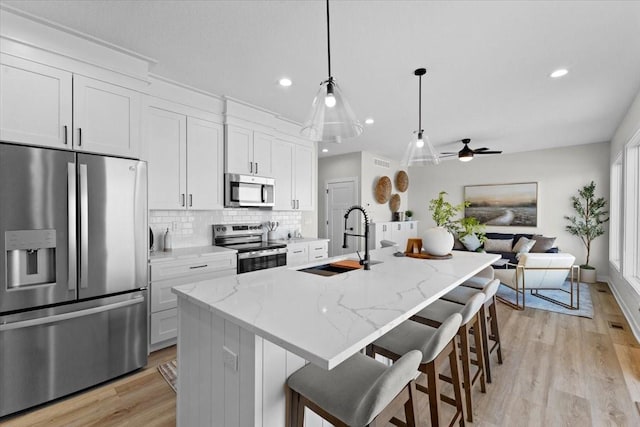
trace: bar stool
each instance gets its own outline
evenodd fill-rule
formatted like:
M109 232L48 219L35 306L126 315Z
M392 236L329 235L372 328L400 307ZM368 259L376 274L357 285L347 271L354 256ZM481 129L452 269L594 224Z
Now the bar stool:
M409 351L390 367L360 353L357 353L333 369L328 370L309 364L295 372L288 379L286 388L287 426L304 426L305 406L337 427L350 426L382 426L390 421L397 425L405 425L393 416L403 405L408 426L415 426L417 422L417 407L415 403L416 390L415 380L422 355L418 350Z
M462 376L465 393L467 421L473 422L471 387L480 379L480 386L481 392L486 393L483 353L482 351L476 351L477 359L471 360L469 336L472 329L476 348L480 349L482 345L482 337L480 323L480 310L485 300L484 293L477 291L467 302L464 306L444 300L436 300L410 319L429 326L437 327L441 325L444 320L454 313L460 313L462 317L461 325L457 333L460 343L462 363ZM471 376L471 364L477 365L477 371Z
M482 331L483 346L482 350L484 354L486 378L488 383L492 383L490 356L492 352L496 351L499 365L503 363L496 305L496 300L495 296L500 284L499 280L493 279L482 288L482 291L485 295L485 302L480 310L480 324ZM479 284L467 281L460 286L445 294L441 299L453 302L460 304L464 304L478 289ZM489 341L494 343L490 346Z
M419 369L427 378L427 388L420 384L416 384L416 388L428 395L431 420L431 426L440 426L440 400L452 405L457 409L449 425L453 425L457 421L464 427L464 418L461 387L458 363L457 347L454 340L463 318L459 313L455 313L445 320L440 327L435 328L412 321L405 321L367 347L367 354L372 357L378 354L396 361L404 354L411 349L420 349L422 356ZM454 392L454 398L440 394L440 388L439 375L446 366L447 358L450 369Z

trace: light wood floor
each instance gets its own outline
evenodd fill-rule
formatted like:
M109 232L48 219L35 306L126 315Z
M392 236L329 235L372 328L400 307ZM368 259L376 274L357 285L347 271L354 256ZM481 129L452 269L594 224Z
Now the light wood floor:
M481 394L476 386L474 391L474 426L640 426L640 414L635 402L640 402L640 346L634 338L613 296L605 284L591 285L591 292L594 308L594 319L574 317L529 308L524 311L515 311L499 303L499 318L503 344L504 365L493 364L494 383L488 385L486 394ZM175 357L175 346L150 355L148 367L129 376L12 418L3 420L2 426L175 426L175 395L156 370L157 364ZM611 329L608 321L621 323L625 330ZM422 410L425 426L427 413ZM426 405L425 399L420 399L421 404Z

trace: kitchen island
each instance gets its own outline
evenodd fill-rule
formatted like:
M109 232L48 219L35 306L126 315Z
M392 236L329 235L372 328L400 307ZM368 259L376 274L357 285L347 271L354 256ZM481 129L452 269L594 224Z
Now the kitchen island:
M288 376L308 361L326 369L331 369L441 296L498 259L499 255L454 251L451 260L429 260L394 256L394 247L371 251L371 258L374 262L369 271L355 270L328 277L297 271L309 266L283 267L199 282L173 288L178 297L178 372L177 421L179 426L203 425L222 426L285 426L284 384ZM341 256L322 261L326 263L355 257ZM309 418L307 425L322 425Z

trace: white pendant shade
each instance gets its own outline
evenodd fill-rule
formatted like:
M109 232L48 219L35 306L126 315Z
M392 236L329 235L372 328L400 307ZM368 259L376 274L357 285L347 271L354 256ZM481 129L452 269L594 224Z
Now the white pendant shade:
M327 100L327 95L331 96L327 89L329 84L328 80L322 83L313 101L311 111L301 130L301 134L305 137L315 141L335 143L340 143L344 139L359 136L363 131L363 126L356 118L349 104L343 95L335 80L331 80L333 100Z
M403 157L402 164L404 167L419 166L425 166L431 164L436 165L440 163L440 159L438 154L427 135L423 135L421 139L412 140L408 143L407 148ZM422 139L423 143L419 144Z

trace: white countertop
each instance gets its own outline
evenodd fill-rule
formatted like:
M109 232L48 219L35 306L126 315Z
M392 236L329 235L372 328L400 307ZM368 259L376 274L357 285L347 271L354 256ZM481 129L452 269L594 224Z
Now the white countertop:
M203 246L201 247L193 247L173 249L169 251L158 251L150 252L149 257L150 263L175 260L197 258L204 255L215 254L222 254L224 253L233 254L238 252L235 250L217 246Z
M324 241L329 241L329 239L325 238L293 238L291 239L286 239L276 240L277 242L281 242L286 244L289 245L289 244L306 243Z
M500 258L497 254L454 251L450 260L429 260L393 256L394 248L385 248L371 251L371 259L384 262L371 266L371 271L357 270L329 277L325 277L298 271L305 267L333 262L346 258L357 259L356 255L335 257L305 266L275 268L178 286L172 289L178 296L207 309L236 324L288 350L325 369L331 369L459 284Z

